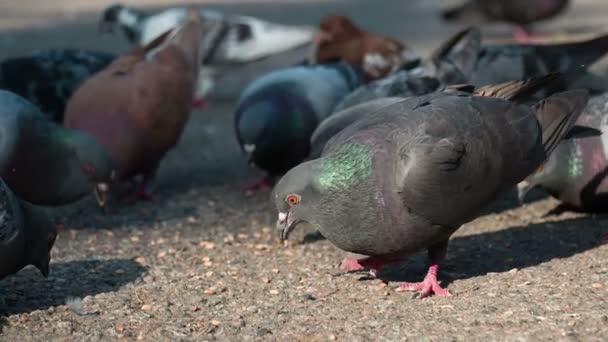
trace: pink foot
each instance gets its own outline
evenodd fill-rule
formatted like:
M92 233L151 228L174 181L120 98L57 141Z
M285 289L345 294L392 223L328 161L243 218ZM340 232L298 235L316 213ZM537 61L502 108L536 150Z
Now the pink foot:
M606 234L602 237L601 242L601 244L608 244L608 234Z
M543 41L545 40L542 36L533 34L524 28L520 26L516 26L513 30L513 37L516 42L521 43L531 43Z
M242 185L238 186L239 191L249 193L251 193L255 192L269 188L272 188L273 184L271 179L267 176L263 176L251 182L249 182Z
M58 234L59 233L65 230L65 225L63 221L59 220L58 219L55 223L55 227Z
M436 276L438 268L438 264L431 264L427 273L423 281L418 283L411 283L405 282L400 284L399 291L419 291L419 298L427 297L434 293L435 295L440 296L451 296L448 290L441 287L438 282Z
M204 109L207 105L207 101L204 99L195 97L192 101L192 108L200 110Z
M369 273L371 277L375 278L382 268L389 264L397 263L405 261L407 259L392 257L370 257L359 259L352 257L347 257L342 260L339 266L341 270L348 271L358 271L367 268L371 269Z

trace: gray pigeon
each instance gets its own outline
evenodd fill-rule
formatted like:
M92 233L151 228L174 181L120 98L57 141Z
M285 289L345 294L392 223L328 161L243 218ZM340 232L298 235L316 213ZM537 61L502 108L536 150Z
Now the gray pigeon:
M529 190L537 186L543 188L570 208L581 211L590 212L608 212L608 136L596 136L575 138L562 141L546 162L524 181L518 183L518 192L520 201L524 200ZM608 128L608 93L598 96L592 97L578 120L576 124L595 128L604 131Z
M57 233L54 225L42 209L33 206L26 202L19 200L2 180L0 180L0 279L16 272L30 264L36 266L44 276L48 276L49 270L50 255Z
M61 205L73 202L93 191L98 183L103 187L103 183L109 182L112 174L112 163L108 153L94 138L87 133L63 127L50 121L33 104L13 93L0 90L0 152L0 175L19 198L38 205Z
M535 22L551 18L559 14L566 9L570 1L568 0L468 0L463 4L443 12L442 16L445 20L455 22L465 22L469 24L474 21L486 21L509 22L518 25L513 32L514 38L519 41L528 41L534 38L529 29L529 25Z
M114 60L116 56L105 52L76 49L52 49L54 50L41 51L28 56L8 58L0 62L0 88L20 95L37 106L54 121L59 123L63 122L63 115L67 101L76 90L87 78L106 67Z
M363 82L363 75L346 63L336 63L313 65L299 65L269 73L252 82L242 94L237 107L235 118L235 126L237 138L242 148L248 155L250 163L267 172L270 177L280 175L304 160L310 152L310 137L319 123L333 113L337 103Z
M277 227L284 240L300 222L308 222L339 248L347 251L372 256L360 263L379 265L401 259L422 249L428 249L430 260L429 272L422 283L401 283L401 290L420 291L421 296L450 294L437 283L438 265L445 255L449 238L461 225L477 217L485 206L530 174L543 162L569 131L587 102L587 91L575 90L556 94L532 106L520 104L552 76L523 82L513 82L485 88L480 93L489 97L476 96L465 92L440 92L418 97L405 98L367 115L345 128L327 143L320 158L302 163L285 174L274 189L273 199L279 213Z
M472 71L481 47L481 31L476 28L468 28L459 32L439 47L428 59L422 60L418 66L400 70L386 77L361 86L346 97L336 107L335 111L337 112L358 104L377 98L398 96L402 97L423 95L433 92L446 85L451 84L469 82L467 77Z
M476 60L472 73L468 74L470 83L476 86L481 86L516 80L521 80L544 75L550 72L559 72L563 74L563 81L557 84L553 90L563 90L581 87L602 91L604 86L597 76L586 70L590 66L602 57L608 52L608 33L595 38L586 40L556 44L504 44L483 46Z

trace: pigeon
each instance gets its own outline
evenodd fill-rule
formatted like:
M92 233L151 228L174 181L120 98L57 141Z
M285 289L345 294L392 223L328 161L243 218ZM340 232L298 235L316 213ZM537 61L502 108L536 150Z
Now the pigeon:
M269 73L249 84L240 96L235 117L235 128L238 141L251 164L267 172L269 177L264 177L244 187L248 190L255 190L269 185L273 177L280 175L304 160L310 151L310 137L317 125L332 113L336 104L363 82L363 73L345 63L344 62L314 65L302 64Z
M301 26L290 26L266 21L253 17L237 15L229 15L215 10L201 9L200 14L203 21L217 23L217 29L209 33L214 36L210 41L210 47L207 54L201 57L202 68L197 87L197 97L199 101L213 90L217 79L221 76L225 69L233 65L251 62L303 46L312 42L316 33L315 27ZM120 4L116 4L106 8L101 16L99 27L101 32L111 31L115 27L119 27L131 44L146 45L161 34L181 24L186 16L186 8L182 7L169 8L154 14L147 15L135 9Z
M112 178L113 166L109 154L92 136L84 132L67 128L53 122L34 105L25 99L8 91L0 90L0 176L18 197L36 205L55 206L72 203L93 192L98 185L102 186Z
M571 1L567 0L467 0L464 4L447 10L442 12L442 16L446 21L471 23L472 21L507 22L515 24L516 26L513 32L513 36L517 41L526 42L536 39L529 29L529 25L535 22L555 17L566 9Z
M413 50L400 41L387 36L363 30L347 17L342 15L329 15L321 18L314 55L312 59L312 63L323 63L342 60L356 67L363 69L368 80L374 80L382 78L417 60L417 57Z
M0 280L11 274L15 273L30 264L38 268L45 278L49 273L50 253L55 241L57 233L54 225L43 210L17 198L5 182L0 179Z
M481 48L481 33L479 29L472 27L459 32L443 44L426 60L422 60L420 64L414 67L398 71L384 78L362 85L342 100L336 107L335 112L340 111L350 107L376 98L398 96L403 97L424 95L435 91L446 85L468 83L468 76L472 71Z
M469 79L469 83L479 86L504 82L514 80L520 80L543 75L549 72L559 72L565 75L562 79L564 83L556 85L558 91L574 87L597 88L593 85L577 84L577 80L582 80L586 74L591 80L594 76L585 69L605 55L608 51L608 33L592 39L581 41L553 44L519 44L493 45L483 46L481 50Z
M32 55L8 58L0 62L0 88L22 96L37 106L52 120L58 123L63 122L63 115L67 101L74 92L85 80L111 63L116 58L114 54L98 51L91 51L79 49L53 49L51 50L37 52Z
M525 180L517 184L519 199L523 202L529 190L535 187L541 187L568 207L578 211L597 213L608 211L608 137L602 135L563 140L547 161ZM608 93L590 99L582 115L578 119L577 124L603 130L608 126Z
M446 253L449 237L462 225L480 215L484 207L527 176L546 159L569 131L588 100L588 93L584 90L573 90L556 94L533 105L524 104L529 94L554 79L553 74L540 78L486 87L472 93L455 91L434 93L417 97L412 97L384 106L356 121L338 133L327 143L320 158L305 162L288 171L279 181L273 191L272 199L278 211L277 230L284 241L299 223L309 223L336 246L346 251L371 256L358 262L377 267L400 260L422 249L428 249L430 262L427 275L421 283L401 283L400 290L419 291L421 298L433 294L442 296L451 295L437 281L438 266Z
M192 9L182 27L168 31L144 47L138 47L119 57L105 69L89 79L79 88L69 101L66 109L64 126L87 132L95 137L109 152L116 171L114 180L116 184L134 179L138 175L142 175L142 180L132 194L125 200L151 199L151 185L163 156L176 145L189 118L191 95L198 73L200 50L203 32L198 9ZM108 191L100 191L102 199L99 204L105 204Z

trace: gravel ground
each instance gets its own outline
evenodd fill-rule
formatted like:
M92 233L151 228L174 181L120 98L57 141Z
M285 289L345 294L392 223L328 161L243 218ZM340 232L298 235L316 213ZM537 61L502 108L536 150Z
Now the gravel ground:
M235 190L235 185L257 175L243 160L232 133L233 103L224 100L194 114L180 145L166 157L159 175L155 201L130 205L112 204L109 215L100 214L92 198L50 212L67 223L67 229L60 234L52 254L51 276L44 280L33 267L0 281L0 341L56 340L66 341L113 340L278 340L282 341L455 340L519 340L608 341L608 246L599 246L600 236L608 231L605 217L566 213L556 216L544 216L559 203L543 198L522 207L516 207L513 193L498 202L484 216L466 225L454 235L440 277L454 295L449 298L413 299L411 294L394 291L401 280L416 281L424 275L426 264L424 252L411 258L406 264L387 269L378 281L365 279L365 273L343 274L336 267L345 254L307 229L297 229L291 242L283 247L277 242L272 228L275 216L267 191L247 197ZM399 34L425 52L456 28L440 24L434 15L442 1L358 1L286 1L279 6L269 1L225 1L217 7L297 24L314 23L327 11L345 11L370 28ZM96 38L94 20L104 1L61 0L44 5L39 0L0 3L0 57L56 46L79 46L119 51L126 46L120 38ZM574 1L576 9L542 29L555 30L600 25L608 6L601 0ZM151 7L163 5L162 1L130 1ZM239 86L227 81L225 94L234 93Z

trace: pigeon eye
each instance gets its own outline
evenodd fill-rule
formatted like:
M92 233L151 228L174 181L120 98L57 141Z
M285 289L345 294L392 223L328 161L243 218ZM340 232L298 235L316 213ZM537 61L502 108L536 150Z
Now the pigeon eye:
M286 202L290 205L297 205L300 201L300 196L295 194L291 194L286 197Z

